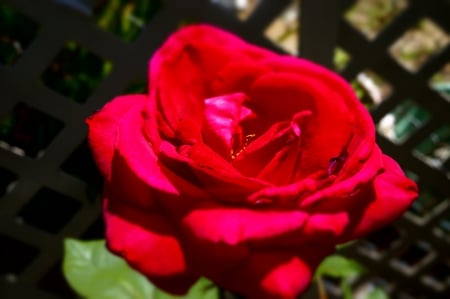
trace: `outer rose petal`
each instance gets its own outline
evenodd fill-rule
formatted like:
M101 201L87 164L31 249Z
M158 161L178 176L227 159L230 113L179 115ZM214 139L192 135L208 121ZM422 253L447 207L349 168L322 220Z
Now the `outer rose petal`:
M104 198L104 213L106 225L106 238L108 248L113 252L123 257L132 266L147 276L160 288L173 293L182 294L186 292L198 277L188 274L188 270L186 264L184 254L172 225L159 213L145 211L129 207L112 199Z
M317 213L310 215L303 211L295 210L250 209L243 207L235 207L209 202L203 202L194 208L183 217L181 224L184 236L189 239L189 245L197 248L189 255L196 255L195 259L202 269L208 269L208 271L220 271L220 267L211 270L219 264L223 267L231 267L247 254L242 246L261 249L274 248L294 248L308 244L333 244L345 232L349 222L349 217L347 211L341 211L325 213ZM230 259L227 265L222 265L224 261L218 261L210 260L226 253ZM231 246L236 246L239 251L232 252Z
M118 171L112 174L118 175L116 181L123 180L113 188L123 187L124 192L129 192L128 196L122 197L122 200L131 203L137 204L141 207L145 207L151 205L150 201L157 200L158 204L174 206L177 214L181 214L193 204L197 201L207 199L208 195L201 189L202 185L197 185L189 181L186 173L181 172L175 173L156 156L153 148L141 133L144 120L140 116L143 107L135 106L128 114L126 121L123 121L118 131L116 155L114 161ZM149 196L145 197L147 193L155 196ZM133 188L137 188L132 191L128 189ZM120 190L116 193L120 194Z
M363 194L359 192L361 188L371 185L374 179L383 169L383 163L381 150L375 145L369 158L361 163L360 169L350 177L344 180L335 182L328 187L321 190L316 190L300 201L299 207L302 209L308 210L312 213L316 213L322 211L338 211L355 206L365 208L372 199L364 196Z
M385 169L383 173L376 177L373 186L372 192L373 199L370 204L362 209L358 206L351 207L352 211L351 216L354 221L360 221L351 225L351 231L345 237L346 240L354 239L362 237L373 231L382 227L398 219L411 204L417 196L417 185L411 180L405 176L396 162L384 154L383 158Z
M98 112L86 120L89 127L88 139L95 160L99 169L105 178L109 179L111 172L111 165L115 147L117 129L120 124L122 119L133 106L142 106L148 98L146 95L124 95L116 98L112 101L108 103Z
M165 166L160 164L153 148L141 133L144 120L142 113L146 97L142 96L118 97L90 119L88 121L90 132L89 137L94 156L99 166L108 177L108 180L114 182L113 187L115 191L115 196L131 204L146 208L154 205L154 193L164 194L173 198L180 198L181 193L194 200L205 198L205 193L201 190L170 171ZM184 199L184 204L190 203Z
M183 252L178 241L179 237L174 235L173 227L162 216L161 209L156 209L155 196L162 196L173 204L179 202L179 192L171 182L177 183L177 188L183 188L182 193L193 195L195 200L204 197L204 193L160 165L152 148L140 132L143 122L142 113L144 102L148 99L145 95L122 96L115 99L87 121L90 130L89 139L96 161L103 174L109 181L107 192L111 199L104 198L105 207L104 212L107 230L106 235L107 243L110 249L123 257L134 267L146 275L160 288L175 293L182 294L186 292L197 277L191 274L187 275ZM178 208L183 210L183 205L179 204Z
M231 245L235 245L240 244L254 240L273 238L294 231L300 231L309 216L304 212L296 210L284 210L251 209L243 207L232 207L212 202L205 202L191 210L182 220L182 224L190 234L194 234L196 239L216 243L223 243Z
M308 287L315 269L320 261L327 255L333 252L334 248L322 246L300 248L296 252L288 251L269 251L253 253L249 259L244 263L231 272L225 272L216 279L222 287L244 295L246 299L294 299Z

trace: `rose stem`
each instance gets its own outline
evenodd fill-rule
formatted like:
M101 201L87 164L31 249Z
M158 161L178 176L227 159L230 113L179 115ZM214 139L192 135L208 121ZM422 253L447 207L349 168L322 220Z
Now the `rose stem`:
M318 291L319 299L328 299L328 298L325 287L323 281L322 277L318 277L317 280Z

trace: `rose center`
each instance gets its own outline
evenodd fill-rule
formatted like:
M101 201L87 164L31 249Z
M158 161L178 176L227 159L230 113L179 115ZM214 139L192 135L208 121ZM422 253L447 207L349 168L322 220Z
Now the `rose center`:
M251 139L255 138L256 134L248 134L244 136L242 132L242 129L239 127L236 131L236 132L232 134L231 146L230 155L230 159L233 160L243 153L249 143Z

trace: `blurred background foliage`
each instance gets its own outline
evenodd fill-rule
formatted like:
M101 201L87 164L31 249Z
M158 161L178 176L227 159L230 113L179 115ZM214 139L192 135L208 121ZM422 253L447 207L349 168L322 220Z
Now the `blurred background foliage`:
M94 19L100 27L115 34L127 42L131 42L136 39L139 34L144 27L154 15L162 6L163 0L136 0L132 1L126 0L99 0L95 6L93 11Z
M0 3L0 65L13 65L32 42L38 31L38 24L10 7Z
M82 46L73 41L68 41L64 47L56 56L52 62L43 73L41 78L43 83L51 89L80 103L85 102L102 80L109 74L113 67L111 63L102 59Z

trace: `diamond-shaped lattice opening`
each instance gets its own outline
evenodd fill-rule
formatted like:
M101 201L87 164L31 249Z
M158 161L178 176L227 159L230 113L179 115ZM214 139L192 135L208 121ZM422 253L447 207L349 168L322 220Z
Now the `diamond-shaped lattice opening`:
M373 39L398 15L408 7L408 0L357 0L355 4L345 13L345 19L365 36L369 39Z
M411 179L415 181L416 182L418 182L420 178L416 173L411 171L407 169L404 170L406 176Z
M103 59L73 41L67 43L63 49L59 52L44 72L41 78L43 83L48 87L55 91L80 103L84 103L101 82L110 72L112 68L112 63Z
M60 168L65 172L83 181L87 184L86 191L87 198L93 201L98 198L98 196L101 192L102 184L103 180L101 175L97 168L92 156L91 152L89 148L87 140L84 140L70 155L63 163Z
M372 258L377 259L381 258L382 256L401 242L402 236L401 232L397 228L393 226L388 226L374 232L364 239L360 243L358 250L364 254Z
M39 280L38 284L38 288L55 295L60 296L63 298L72 299L79 298L74 292L68 284L66 280L62 271L62 261L58 261L55 265L51 267L49 271Z
M17 176L12 172L7 169L0 167L0 198L10 191L13 187L14 182L17 180Z
M354 295L355 298L371 298L376 297L373 293L378 289L380 289L387 293L394 288L392 282L390 282L380 277L374 277L369 279L362 284L355 290Z
M81 207L81 202L61 194L53 190L44 187L38 191L20 211L18 216L20 220L27 224L47 232L55 234L59 232L71 219Z
M421 241L419 241L403 249L398 256L395 257L391 262L392 266L407 275L411 275L415 273L422 267L431 261L435 255L435 254L430 247L429 244Z
M220 5L228 10L232 11L240 20L245 20L250 16L261 1L259 0L211 0L212 3L216 3Z
M299 42L299 14L300 0L295 0L267 27L264 33L266 37L270 39L274 43L287 52L294 55L298 54Z
M135 93L139 94L146 93L147 91L147 84L146 80L135 80L129 84L123 92L123 94L130 94Z
M403 291L400 291L397 297L394 298L399 299L430 299L429 296L425 295L422 293L417 292L417 290L411 291L410 290L406 291L402 290Z
M150 19L159 11L163 4L163 0L138 0L134 1L120 0L115 1L96 1L97 4L94 8L94 17L98 25L105 30L110 32L118 36L126 42L130 42L136 39Z
M431 114L426 110L411 100L406 100L397 105L393 110L382 118L377 125L378 132L395 143L399 144L403 142L407 139L426 123L431 118Z
M446 168L445 162L450 159L450 125L446 125L438 129L431 134L414 149L414 154L422 160L429 165L446 173L450 173L450 168Z
M90 150L88 144L87 140L84 140L70 155L63 163L60 168L65 172L89 184L94 184L100 185L102 181L102 177L98 170L94 161Z
M186 26L198 24L200 24L202 23L199 19L198 17L188 16L186 16L179 20L177 24L177 28L180 29Z
M448 288L450 280L450 261L447 259L443 260L439 260L430 267L425 273L422 277L422 282L432 288L436 290L441 292Z
M413 221L418 224L423 224L425 223L448 206L449 200L441 193L434 189L428 188L424 186L419 186L419 195L409 208L405 216Z
M60 131L63 127L63 123L57 119L45 113L31 107L24 103L18 103L13 109L12 113L8 115L0 123L0 147L8 150L20 156L27 156L33 158L37 158L43 155L44 151Z
M337 47L334 52L333 61L334 67L336 71L343 71L347 66L351 59L351 58L350 54L343 49L339 47Z
M13 65L30 45L34 39L38 31L38 25L32 20L8 6L0 4L0 64L7 65Z
M105 226L103 217L100 215L88 228L83 234L80 239L86 240L90 240L101 239L105 238Z
M345 291L342 286L346 285L353 289L354 284L358 277L358 275L349 275L342 277L338 277L325 273L321 275L321 279L323 282L324 287L327 293L332 294L331 298L341 298ZM353 260L357 264L361 267L363 272L367 272L367 270L360 264Z
M377 74L370 70L365 70L358 74L356 78L352 83L352 86L361 102L369 109L377 106L388 98L392 93L393 88L390 84Z
M433 231L436 236L445 240L448 242L450 242L450 216L448 216L448 217L440 219Z
M419 21L414 28L412 28L404 33L388 50L395 60L407 70L412 72L416 71L433 56L438 54L450 41L448 34L439 27L432 21L430 19L424 18Z
M325 275L322 276L323 283L326 290L329 293L339 297L342 296L342 289L341 287L343 279L341 278L333 277L325 274Z
M20 241L14 239L8 236L0 234L1 253L0 256L0 275L11 275L15 276L23 272L26 268L34 259L38 255L39 251L35 248Z
M435 74L434 74L430 80L430 84L431 88L438 92L442 96L448 101L450 102L450 63L447 63L442 69Z

